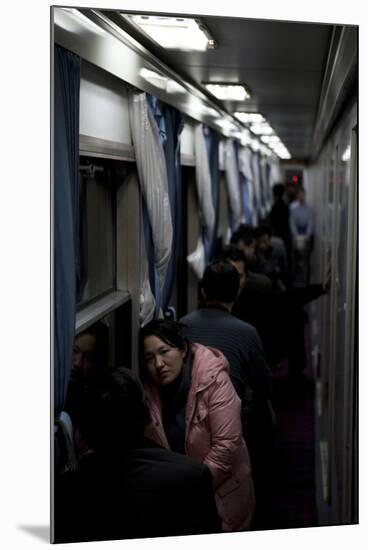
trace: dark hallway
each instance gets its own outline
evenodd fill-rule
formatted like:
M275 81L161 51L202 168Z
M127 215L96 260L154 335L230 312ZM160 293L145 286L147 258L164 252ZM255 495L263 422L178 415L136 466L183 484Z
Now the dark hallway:
M277 421L273 464L274 476L274 483L272 488L274 517L271 522L271 528L278 528L285 529L318 526L315 492L315 437L314 432L315 412L315 405L313 371L308 360L308 327L306 323L305 330L306 367L303 371L304 378L302 382L293 383L288 380L288 364L287 360L282 363L279 369L275 374L274 397L273 403Z

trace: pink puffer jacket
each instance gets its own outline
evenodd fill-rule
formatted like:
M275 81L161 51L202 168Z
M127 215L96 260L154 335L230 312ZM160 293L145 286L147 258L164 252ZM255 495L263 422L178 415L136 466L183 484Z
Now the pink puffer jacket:
M235 391L228 375L229 365L223 354L218 350L193 343L191 347L194 356L191 385L186 406L186 425L185 442L186 454L206 464L212 473L217 507L224 531L242 530L249 528L254 514L255 504L254 490L247 448L242 436L240 416L240 400ZM157 386L146 384L146 388L152 421L145 433L163 447L170 448L163 428L160 397Z

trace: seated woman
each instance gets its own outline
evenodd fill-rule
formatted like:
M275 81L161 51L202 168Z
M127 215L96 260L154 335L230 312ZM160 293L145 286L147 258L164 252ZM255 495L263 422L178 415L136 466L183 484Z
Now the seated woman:
M235 391L228 374L229 367L226 359L220 351L194 343L190 345L183 337L179 324L169 320L154 320L140 330L140 347L142 374L148 398L148 404L152 421L146 430L146 435L162 446L190 456L207 465L212 473L216 504L224 532L247 529L251 526L255 505L253 484L247 447L243 439L240 416L240 400Z

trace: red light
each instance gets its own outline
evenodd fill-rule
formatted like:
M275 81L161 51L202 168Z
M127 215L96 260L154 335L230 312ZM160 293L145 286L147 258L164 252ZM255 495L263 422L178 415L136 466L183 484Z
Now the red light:
M299 180L298 176L294 175L293 177L292 175L292 182L295 184L299 183L298 182L298 178Z

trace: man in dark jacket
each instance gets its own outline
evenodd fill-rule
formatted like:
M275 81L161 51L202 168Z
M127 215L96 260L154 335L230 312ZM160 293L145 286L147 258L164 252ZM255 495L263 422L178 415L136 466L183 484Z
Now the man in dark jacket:
M286 250L282 239L272 236L272 229L268 222L263 221L255 230L256 244L256 248L260 264L259 265L259 272L267 276L272 280L274 288L280 292L285 290L288 285L288 281L289 277L288 272L288 266Z
M247 260L248 270L247 283L256 293L269 295L273 290L273 285L271 279L267 276L260 272L265 268L265 262L256 254L256 245L255 228L248 224L241 224L237 230L232 234L230 243L243 252Z
M270 293L266 295L255 291L249 283L248 278L248 262L242 251L231 245L223 248L221 257L231 262L239 272L241 284L240 291L232 310L233 315L255 326L259 333L263 343L267 359L271 365L275 365L287 357L289 360L290 378L295 380L300 379L302 370L305 366L304 361L304 337L303 306L327 293L330 286L331 276L330 267L327 268L323 283L317 284L312 284L302 288L294 288L282 293Z
M272 375L265 358L261 341L257 331L254 327L232 316L231 311L239 290L239 276L237 270L227 261L220 260L214 262L206 267L201 284L201 289L205 307L196 310L185 316L180 320L183 324L183 333L189 341L215 347L221 351L229 361L230 369L230 377L239 396L243 400L248 386L259 396L269 399L272 391Z
M274 235L281 238L285 245L287 253L288 263L290 266L291 262L291 253L292 247L291 234L289 220L289 207L284 199L285 191L285 187L282 183L274 184L273 191L274 202L269 217L270 222L272 226Z
M190 458L159 447L141 435L150 419L142 387L127 369L116 369L113 373L105 375L85 392L76 422L78 429L89 443L89 450L81 460L77 472L59 477L55 483L54 542L72 542L196 534L220 532L220 526L213 491L211 474L206 466Z
M257 508L261 509L262 497L259 490L261 486L267 484L267 469L264 461L269 462L269 451L272 446L273 430L273 413L270 401L272 394L273 379L271 371L266 361L261 341L257 331L254 327L232 315L231 310L239 290L239 276L237 270L230 262L221 260L214 262L206 267L201 284L201 288L205 306L190 313L182 318L183 333L188 340L217 348L224 354L229 363L229 375L242 402L242 413L243 433L249 451L256 494Z

